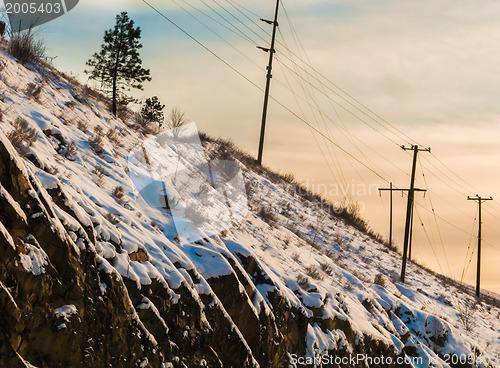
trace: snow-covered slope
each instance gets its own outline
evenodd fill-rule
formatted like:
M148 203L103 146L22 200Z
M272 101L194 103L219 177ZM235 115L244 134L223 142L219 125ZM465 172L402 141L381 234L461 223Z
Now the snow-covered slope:
M152 204L132 174L151 171L164 156L155 157L155 137L146 134L130 117L114 118L98 96L55 72L39 67L24 68L2 50L0 54L0 149L2 156L0 197L3 207L0 218L0 254L5 262L0 266L1 310L15 310L16 323L0 320L6 335L0 339L0 367L15 360L18 366L109 366L171 367L175 366L246 367L330 366L375 367L436 367L461 366L496 367L500 351L500 308L496 294L477 303L469 291L410 262L405 285L397 281L401 256L336 216L329 207L276 175L255 166L229 144L210 139L204 140L202 154L210 162L232 159L236 162L247 191L249 211L238 210L239 217L223 221L224 196L217 197L217 186L209 187L210 196L202 197L191 187L178 196L199 210L208 223L223 223L220 233L201 230L202 235L187 243L176 220L175 209ZM14 148L6 137L17 127L24 131L33 128L36 139L29 148L26 142ZM53 348L68 336L71 331L74 355ZM23 286L29 280L46 280L47 287L37 299L36 288ZM58 285L72 284L80 292L53 294ZM183 170L200 172L197 160L183 160ZM33 329L25 311L42 316ZM144 148L147 159L132 160ZM71 264L71 271L64 271L64 262Z

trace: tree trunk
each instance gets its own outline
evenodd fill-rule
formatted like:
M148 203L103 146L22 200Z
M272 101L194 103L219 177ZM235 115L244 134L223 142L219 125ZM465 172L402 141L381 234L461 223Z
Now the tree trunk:
M115 75L113 77L113 84L112 107L112 112L115 117L116 117L117 113L117 102L116 89L117 79L116 72Z
M112 98L112 112L115 117L117 116L117 85L118 71L120 55L120 47L117 52L114 70L113 71L113 77Z

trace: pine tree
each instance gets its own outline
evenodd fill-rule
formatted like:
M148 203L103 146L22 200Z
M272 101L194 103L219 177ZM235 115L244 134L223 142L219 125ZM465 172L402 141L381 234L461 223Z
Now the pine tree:
M161 104L157 96L153 96L152 98L147 98L141 110L141 116L148 121L155 122L162 126L164 121L164 117L163 110L166 106Z
M135 100L124 93L128 91L132 88L143 90L142 82L151 80L149 69L144 69L138 50L143 47L139 40L141 36L141 32L140 27L134 27L134 21L129 18L127 12L123 12L116 16L116 24L114 29L105 30L104 42L101 46L101 51L93 55L91 59L87 61L86 65L94 68L90 71L86 70L85 73L89 74L89 78L101 82L102 86L104 92L112 96L112 112L116 117L117 107L117 103L127 104Z

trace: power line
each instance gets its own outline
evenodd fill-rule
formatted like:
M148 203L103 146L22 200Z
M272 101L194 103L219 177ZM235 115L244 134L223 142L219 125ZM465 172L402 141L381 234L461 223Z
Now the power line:
M427 231L425 228L424 224L420 215L418 211L418 208L415 208L415 210L419 219L420 223L425 234L429 244L435 257L438 264L438 266L442 274L444 274L443 270L440 263L439 258L431 241Z
M471 246L475 225L477 218L478 211L478 207L476 207L476 215L475 213L472 229L470 235L468 246L462 273L461 280L461 285L463 281L463 279L470 263L471 263L474 250L472 250L471 257L469 261L469 263L467 263L467 260L469 256L469 251Z
M236 35L237 35L243 39L251 43L253 43L253 42L247 35L242 32L230 22L226 20L224 16L223 16L204 1L200 0L205 5L217 15L223 19L226 23L217 20L200 9L197 8L184 0L182 0L183 2L194 10L202 14L214 22ZM226 24L231 24L233 27L232 28L227 26Z
M196 38L186 31L176 23L161 12L157 8L152 5L146 0L140 0L161 16L163 18L180 31L208 52L215 57L225 65L235 72L259 90L263 91L257 84L252 81L238 70L231 65L209 48L206 46Z
M248 29L249 31L253 33L263 41L265 41L265 39L260 35L253 30L244 23L237 17L232 13L228 11L228 10L215 0L211 0L216 4L229 15L233 18L240 24L244 27ZM233 25L233 27L237 28L239 31L239 28ZM202 1L204 0L199 0Z
M260 69L259 65L249 57L234 46L228 41L224 38L211 27L197 17L188 10L182 6L178 4L175 0L170 0L176 5L187 13L194 19L206 28L213 34L241 55L255 66ZM200 10L195 8L184 0L180 0L184 3L192 8L192 9L197 11L217 23L223 25L219 22L208 15L204 12ZM225 28L232 32L232 29L226 26Z
M325 126L326 126L325 120L325 116L322 112L313 91L309 91L307 87L297 75L292 75L298 83L307 99L299 98L302 100L308 105L312 113L314 119L319 129L319 123L314 112L316 110L318 111ZM332 162L343 185L347 186L344 173L335 149L331 149L331 145L324 141L325 146ZM303 116L306 117L299 102L297 100L297 94L296 94L288 81L288 78L284 70L283 71L283 75L289 86L289 91L292 93ZM312 135L322 153L324 159L332 172L331 168L321 147L314 134ZM287 44L286 50L288 50L288 46L279 27L278 30L281 36L286 46ZM327 135L332 136L331 131L330 133L327 128ZM283 69L283 65L279 63L277 64ZM311 104L310 100L314 101Z
M435 212L434 205L433 205L430 193L429 194L429 202L431 206L432 213L433 213L440 241L443 251L450 276L451 276L451 270L446 252L446 251L441 233L437 220ZM428 188L426 177L420 160L419 162L421 169L422 177L423 177L426 188Z
M351 137L353 137L360 142L377 155L396 167L404 173L402 169L398 167L391 161L381 155L375 150L374 150L369 146L365 144L358 138L348 131L343 123L341 118L334 106L333 101L327 94L324 85L320 83L322 89L320 90L312 84L308 74L304 77L301 76L299 71L295 62L292 63L294 71L282 62L278 56L278 62L282 63L287 69L295 74L297 78L305 81L312 88L310 92L308 92L313 98L316 105L316 109L319 113L322 119L327 132L331 135L331 133L325 120L326 116L330 122L334 123L334 120L322 112L320 108L314 93L314 89L315 89L325 96L327 96L331 106L337 115L341 124L337 127L342 129L341 133L348 139L359 152L367 162L374 166L370 159L365 154L354 141ZM299 60L305 65L310 65L311 63L298 36L296 31L288 16L287 15L288 24L296 45L299 50ZM284 37L280 29L279 31L281 36L286 50L291 54L294 55L288 46ZM307 63L302 56L302 51L304 52ZM286 15L286 8L285 10L282 2L283 9ZM300 80L297 82L302 86ZM314 73L316 69L312 69ZM344 131L349 135L345 135ZM383 175L387 176L389 175L385 174Z
M328 150L329 154L338 176L340 178L337 180L334 174L330 163L327 159L325 154L320 144L311 128L308 128L312 136L325 161L332 176L336 181L343 183L344 186L346 182L345 178L338 160L338 158L335 153L335 160L333 158L330 150ZM292 94L301 113L305 120L306 115L302 109L302 107L299 102L297 94L293 92L293 90L286 74L283 74L288 87ZM304 99L303 100L310 106L309 102ZM304 90L303 84L300 84L302 89ZM335 165L335 161L336 159L337 165ZM282 65L278 64L280 67ZM326 147L330 147L329 145Z

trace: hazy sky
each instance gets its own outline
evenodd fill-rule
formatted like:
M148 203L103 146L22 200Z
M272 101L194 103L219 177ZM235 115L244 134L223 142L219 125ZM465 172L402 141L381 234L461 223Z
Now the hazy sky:
M336 201L342 200L340 184L358 201L372 227L384 235L388 234L389 193L378 194L376 187L386 187L391 180L399 187L408 187L412 157L397 146L415 142L432 148L432 153L421 153L416 185L429 189L428 195L417 194L414 232L414 255L431 268L460 279L470 241L472 250L476 242L477 220L472 233L477 204L466 200L467 195L491 196L500 201L500 146L498 140L500 129L500 29L498 25L500 1L477 1L315 0L307 1L287 0L283 3L300 43L296 39L281 7L279 41L272 85L273 96L381 176L376 175L309 129L305 124L273 101L270 105L264 158L265 164L275 169L294 173L297 178ZM75 73L84 81L85 61L100 47L104 30L113 27L116 13L127 10L143 31L143 58L145 66L151 69L153 80L138 96L142 98L157 95L169 108L178 104L201 129L213 135L231 139L251 154L256 153L261 117L263 93L138 0L112 1L81 0L80 4L66 15L40 28L56 65L64 71ZM254 46L268 46L269 37L261 28L270 31L270 27L257 19L273 17L275 1L179 0L151 0L151 3L262 89L265 83L265 68L268 56ZM500 293L500 274L497 266L500 260L500 202L488 202L483 207L483 261L482 286ZM343 93L289 53L287 48L311 63L324 76L378 114L369 118L355 101L347 102L334 93ZM402 244L406 199L394 194L395 241ZM476 253L464 280L474 285ZM308 83L297 81L297 72L307 80L305 69L310 72ZM207 28L177 5L184 7L211 28ZM250 17L252 22L238 12L232 4ZM445 221L433 217L432 210ZM314 110L316 101L322 112Z

